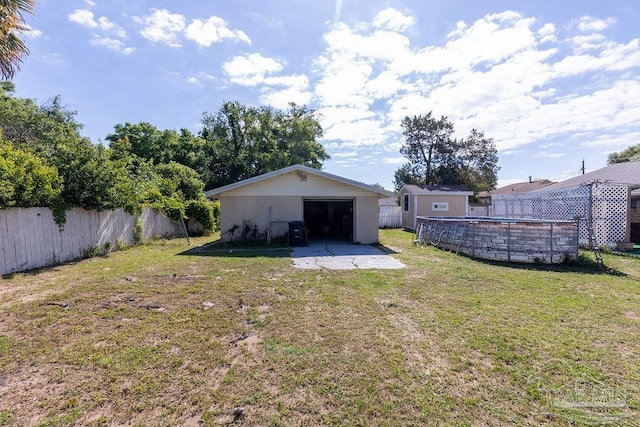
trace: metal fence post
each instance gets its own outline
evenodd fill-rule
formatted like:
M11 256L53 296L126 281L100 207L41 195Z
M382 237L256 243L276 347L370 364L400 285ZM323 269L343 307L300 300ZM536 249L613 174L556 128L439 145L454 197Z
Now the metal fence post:
M553 263L553 257L554 253L553 244L553 223L551 223L550 226L550 263Z
M510 263L511 259L511 224L510 222L506 225L508 225L507 232L507 244L508 260Z

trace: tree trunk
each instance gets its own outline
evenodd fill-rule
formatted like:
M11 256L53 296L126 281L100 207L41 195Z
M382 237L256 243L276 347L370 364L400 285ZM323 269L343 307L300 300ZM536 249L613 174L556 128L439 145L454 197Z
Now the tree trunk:
M433 145L429 145L428 153L428 157L424 159L426 163L426 168L425 185L430 185L431 179L431 161L432 157Z

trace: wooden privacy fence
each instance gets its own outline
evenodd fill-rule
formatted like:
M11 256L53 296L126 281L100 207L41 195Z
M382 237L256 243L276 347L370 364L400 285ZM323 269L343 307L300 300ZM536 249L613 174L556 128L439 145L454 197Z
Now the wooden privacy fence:
M379 215L379 228L400 228L402 225L402 214L400 206L380 206Z
M61 227L55 223L51 210L47 208L11 208L0 211L0 275L8 274L61 263L81 258L95 249L105 249L112 248L119 244L130 244L134 242L134 231L136 227L136 218L121 209L109 211L88 211L78 208L67 211L65 224ZM140 237L144 239L160 237L174 237L184 235L182 224L166 217L146 206L139 218Z

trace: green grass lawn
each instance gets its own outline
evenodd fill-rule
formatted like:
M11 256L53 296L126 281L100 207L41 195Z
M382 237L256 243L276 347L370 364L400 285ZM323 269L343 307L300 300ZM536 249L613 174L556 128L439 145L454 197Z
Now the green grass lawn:
M249 425L263 426L328 425L391 426L408 425L578 425L612 418L617 424L639 425L640 404L640 259L605 255L606 272L586 266L530 267L484 263L430 247L414 247L411 234L396 230L381 231L381 243L408 267L398 270L305 271L293 269L287 250L214 251L192 255L184 240L161 241L96 258L0 280L0 425ZM561 406L566 400L593 403L582 408ZM243 416L232 415L237 407L244 408ZM203 238L194 241L201 245L212 240Z

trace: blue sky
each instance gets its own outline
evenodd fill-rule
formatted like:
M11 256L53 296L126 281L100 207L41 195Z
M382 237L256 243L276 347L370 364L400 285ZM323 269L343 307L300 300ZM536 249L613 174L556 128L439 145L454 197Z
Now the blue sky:
M640 7L635 0L608 1L574 0L559 1L380 0L269 0L201 1L37 0L35 15L27 20L32 30L26 37L31 51L15 80L17 95L43 101L60 94L66 106L78 112L78 121L84 124L83 133L97 144L119 123L148 121L161 129L186 128L197 132L202 113L217 111L224 100L283 108L291 101L317 109L325 134L321 141L332 158L325 163L325 171L392 189L393 172L405 161L398 152L402 141L400 122L403 117L427 113L449 116L461 138L475 127L494 139L499 151L499 186L527 180L529 176L559 180L577 175L584 158L587 171L605 166L607 154L640 142Z

